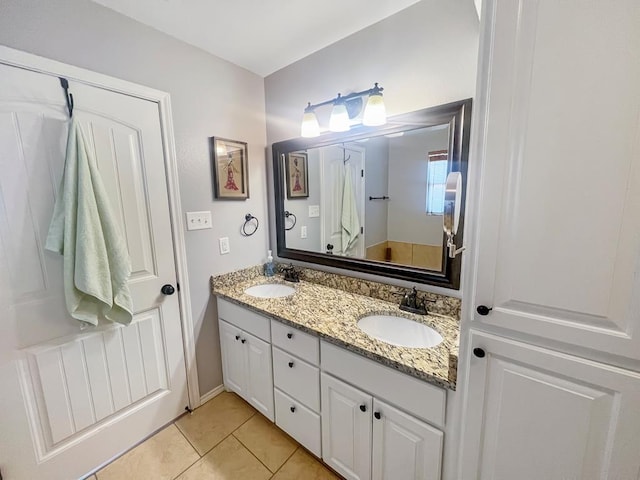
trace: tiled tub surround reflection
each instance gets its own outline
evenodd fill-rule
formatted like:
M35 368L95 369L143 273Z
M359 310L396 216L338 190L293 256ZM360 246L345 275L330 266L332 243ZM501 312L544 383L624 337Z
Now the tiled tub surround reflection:
M280 276L268 278L261 275L261 267L253 267L243 271L212 277L212 291L216 295L308 332L400 371L442 387L456 390L459 325L458 316L460 300L428 293L428 298L438 297L437 302L428 304L429 316L415 315L399 310L398 305L399 297L390 293L399 289L390 286L343 276L336 279L325 278L334 275L303 268L302 281L296 284L285 282L297 291L289 297L273 299L262 299L245 294L244 290L251 286L267 283L285 283ZM357 321L364 316L372 314L388 314L405 317L425 324L437 330L445 340L435 348L407 348L394 346L370 337L358 328ZM313 281L321 279L323 284Z

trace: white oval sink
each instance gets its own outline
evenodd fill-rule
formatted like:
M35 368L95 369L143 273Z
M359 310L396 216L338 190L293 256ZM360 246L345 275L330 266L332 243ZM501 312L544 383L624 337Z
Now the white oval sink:
M361 318L358 322L358 327L367 334L372 337L390 344L403 347L416 348L428 348L437 346L443 341L443 337L435 330L426 325L406 318L389 315L372 315Z
M291 295L295 293L295 289L290 286L281 284L263 284L250 287L244 290L244 293L255 297L262 298L278 298L285 297Z

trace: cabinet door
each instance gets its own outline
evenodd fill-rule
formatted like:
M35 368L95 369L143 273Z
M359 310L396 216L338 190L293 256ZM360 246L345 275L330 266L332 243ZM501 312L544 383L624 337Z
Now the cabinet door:
M227 389L233 391L242 397L246 397L246 387L247 381L246 376L245 355L243 345L241 342L242 337L242 331L236 327L224 321L220 320L219 325L224 385Z
M640 431L640 416L637 409L640 404L640 374L572 356L487 334L471 331L472 346L486 351L483 358L474 357L471 361L462 436L462 479L513 480L567 479L573 480L618 479L637 479L640 468L637 438Z
M322 403L322 448L323 460L339 473L349 480L365 480L371 478L371 450L372 418L371 414L372 398L368 395L322 372L321 377Z
M473 195L479 203L477 244L464 255L475 255L475 279L468 291L474 299L474 321L640 360L640 295L640 277L637 273L640 248L640 148L638 139L640 102L640 1L618 0L612 2L573 0L485 0L484 5L477 112L487 112L475 131L480 144L474 146L482 171L480 192ZM479 304L494 308L486 317L475 313Z
M374 398L373 443L373 480L439 480L442 456L443 436L442 432L407 414Z
M272 421L274 421L274 401L271 345L243 331L244 346L246 350L247 380L247 386L245 399L257 409L261 413Z

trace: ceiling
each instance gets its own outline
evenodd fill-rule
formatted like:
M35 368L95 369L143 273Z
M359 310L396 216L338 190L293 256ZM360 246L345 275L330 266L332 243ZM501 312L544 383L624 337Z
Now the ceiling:
M92 0L100 4L260 75L266 76L302 58L412 5L420 0L197 0Z

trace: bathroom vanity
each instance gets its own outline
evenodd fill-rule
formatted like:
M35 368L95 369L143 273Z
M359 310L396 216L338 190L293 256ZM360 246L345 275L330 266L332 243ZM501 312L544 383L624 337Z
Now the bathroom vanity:
M213 293L218 296L218 312L225 388L238 394L336 471L348 479L395 478L440 479L444 444L447 392L456 388L458 321L454 316L431 314L422 316L401 312L397 304L306 281L287 285L295 291L278 298L261 298L245 292L256 292L256 285L284 283L279 279L255 276L234 281L213 278ZM405 348L372 338L358 327L358 320L370 314L392 315L432 327L441 335L443 341L431 348Z

